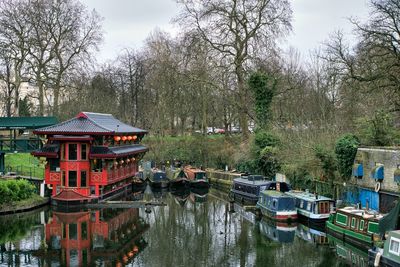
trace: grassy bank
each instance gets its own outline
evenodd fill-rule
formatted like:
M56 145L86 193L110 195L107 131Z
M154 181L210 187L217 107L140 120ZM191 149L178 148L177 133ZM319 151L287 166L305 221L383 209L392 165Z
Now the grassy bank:
M18 201L12 201L8 203L4 203L0 205L0 213L3 213L12 211L23 210L33 208L37 206L41 206L42 205L48 201L48 199L35 194L32 194L30 198Z
M39 161L39 159L33 156L29 153L10 153L5 155L5 160L6 172L15 172L19 175L26 176L30 176L40 178L44 178L44 164Z

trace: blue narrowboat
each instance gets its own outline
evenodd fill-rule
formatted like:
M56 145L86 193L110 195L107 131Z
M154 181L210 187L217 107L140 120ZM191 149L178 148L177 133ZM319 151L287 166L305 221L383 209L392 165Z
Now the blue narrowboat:
M233 180L233 184L230 192L230 196L232 200L247 204L256 205L259 198L260 192L267 190L275 190L279 191L286 192L290 190L290 185L284 182L280 182L265 180L264 176L258 175L250 175L246 176L242 176Z
M260 196L256 206L261 212L265 216L271 219L279 221L291 221L297 219L297 210L295 206L295 199L291 196L276 190L265 190L260 193Z
M158 169L152 169L151 172L149 180L151 186L155 188L167 188L169 185L169 180L167 177L166 172L163 171Z
M335 205L335 201L333 199L318 195L307 192L299 191L291 191L286 193L296 199L296 205L298 216L306 219L313 223L324 223L329 218L330 214L334 212Z

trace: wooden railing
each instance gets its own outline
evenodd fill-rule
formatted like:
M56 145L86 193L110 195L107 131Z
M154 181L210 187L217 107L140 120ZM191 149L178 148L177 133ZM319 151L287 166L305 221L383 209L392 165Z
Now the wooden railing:
M125 166L121 168L119 168L108 170L103 169L101 172L91 172L90 184L96 184L105 185L111 183L112 183L134 176L136 172L135 168L132 164L131 166Z

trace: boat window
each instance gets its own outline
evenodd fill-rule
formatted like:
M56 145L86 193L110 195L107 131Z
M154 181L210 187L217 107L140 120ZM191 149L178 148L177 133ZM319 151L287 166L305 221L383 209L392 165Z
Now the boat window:
M300 208L303 208L304 206L304 201L302 199L300 203Z
M365 223L363 219L362 221L361 219L360 224L359 230L363 230L364 228L364 223Z
M353 217L351 221L351 228L354 228L356 223L356 219Z
M390 240L389 251L391 253L399 256L400 254L400 239L398 239L393 237L392 236Z
M307 205L307 210L311 211L311 202L308 202Z
M277 204L277 200L274 199L273 202L273 208L276 208Z

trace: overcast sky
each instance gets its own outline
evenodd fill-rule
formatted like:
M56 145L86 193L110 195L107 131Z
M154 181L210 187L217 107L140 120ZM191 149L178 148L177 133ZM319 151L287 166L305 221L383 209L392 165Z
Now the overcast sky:
M129 47L139 49L149 34L156 28L169 32L173 34L178 31L177 27L171 24L171 19L177 15L179 8L175 1L170 0L81 0L90 10L94 9L104 18L103 27L105 32L104 37L104 42L98 54L98 58L99 62L115 58L122 49ZM301 53L303 57L307 57L310 50L318 48L322 42L327 40L329 34L338 29L342 29L351 34L352 27L348 21L348 17L356 17L364 21L368 16L368 0L292 0L293 18L293 32L289 38L284 42L284 46L291 46L298 49Z

